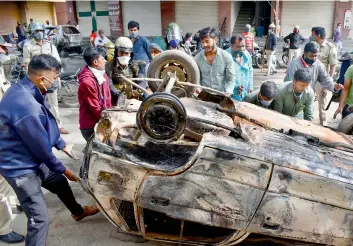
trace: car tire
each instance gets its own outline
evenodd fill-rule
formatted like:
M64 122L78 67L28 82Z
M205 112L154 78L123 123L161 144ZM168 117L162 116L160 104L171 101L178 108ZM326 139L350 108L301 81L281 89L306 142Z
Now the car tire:
M69 53L63 49L59 49L60 51L59 52L59 56L62 58L67 58L69 55Z
M348 135L352 135L353 133L353 114L349 114L349 115L342 119L337 129L337 131Z
M176 64L184 69L178 69L178 71L184 71L186 81L184 81L178 76L181 82L188 82L195 84L200 84L200 72L198 66L193 57L184 52L176 50L169 50L163 52L154 58L149 65L147 73L147 78L162 78L164 69L168 70L167 64ZM195 87L185 87L186 96L190 98L196 89ZM158 82L149 82L150 89L154 92L158 89ZM168 71L173 71L172 69Z

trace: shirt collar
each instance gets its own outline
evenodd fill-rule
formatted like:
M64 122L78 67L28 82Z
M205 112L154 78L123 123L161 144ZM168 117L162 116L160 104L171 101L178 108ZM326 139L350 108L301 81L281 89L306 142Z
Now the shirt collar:
M327 45L327 40L325 39L323 43L319 46L324 47Z
M220 51L218 50L221 48L217 47L216 48L216 53L215 57L219 56L220 55ZM205 51L203 49L203 52L201 52L202 56L206 59Z
M303 54L300 58L302 63L304 67L304 68L308 68L315 65L317 61L316 61L311 65L307 64L303 58L304 55Z
M44 105L44 97L43 95L37 86L26 76L23 80L19 82L19 83L27 89L33 96L36 100L38 102Z

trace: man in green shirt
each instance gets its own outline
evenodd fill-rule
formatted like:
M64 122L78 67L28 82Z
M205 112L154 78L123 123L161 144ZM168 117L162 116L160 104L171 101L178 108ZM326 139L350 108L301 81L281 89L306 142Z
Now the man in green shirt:
M344 88L340 97L340 99L339 106L334 115L335 119L338 113L342 113L342 118L346 117L348 115L353 112L353 107L351 107L353 104L353 88L352 84L353 74L353 65L347 69L347 70L345 74Z
M298 69L294 75L293 81L286 82L278 86L277 95L274 101L274 110L280 113L290 116L295 117L303 111L305 120L312 121L314 116L314 100L315 96L314 92L310 86L311 82L311 74L306 70L302 69Z
M260 89L257 90L249 94L247 94L243 101L262 107L269 109L273 109L273 100L276 96L277 86L274 82L270 81L266 81L261 85Z

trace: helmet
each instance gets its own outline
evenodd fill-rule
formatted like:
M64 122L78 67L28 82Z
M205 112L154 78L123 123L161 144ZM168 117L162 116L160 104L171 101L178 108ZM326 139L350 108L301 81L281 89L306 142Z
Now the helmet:
M277 27L272 23L269 25L269 28L273 28L273 29Z
M115 45L115 47L124 52L132 52L133 44L131 40L129 38L125 37L120 37L116 40Z
M31 33L33 33L33 32L38 30L43 31L44 31L45 28L44 27L41 23L37 22L35 24L34 22L31 26Z
M176 48L183 39L182 36L182 32L178 24L174 22L172 22L168 24L166 33L166 37L168 42L172 47Z

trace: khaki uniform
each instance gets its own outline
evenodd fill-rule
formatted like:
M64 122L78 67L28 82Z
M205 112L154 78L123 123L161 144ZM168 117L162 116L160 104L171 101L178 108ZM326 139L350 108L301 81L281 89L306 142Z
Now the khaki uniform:
M43 44L41 45L34 40L36 39L32 38L23 48L23 58L25 64L28 65L33 56L41 54L45 54L53 56L55 58L61 63L61 60L56 47L50 42L43 40ZM50 111L54 116L56 119L59 129L60 127L61 129L62 125L60 118L58 102L58 92L56 89L55 91L51 93L47 93L47 96L48 102L50 106Z
M329 73L330 64L331 65L337 65L337 49L335 45L325 40L323 44L321 45L320 46L320 53L318 59L324 64L326 72ZM318 98L319 110L319 114L320 124L326 126L327 126L327 123L326 114L325 110L332 96L332 92L329 91L321 86L320 83L316 83L315 88L315 92Z
M114 59L110 62L106 64L106 72L108 76L112 81L113 84L116 89L122 92L126 95L127 99L135 98L138 99L143 99L140 96L132 94L134 89L133 86L127 83L120 77L118 76L123 75L128 78L137 78L138 76L138 66L129 64L123 68L120 65L114 66ZM116 106L117 99L113 92L112 95L112 104Z

